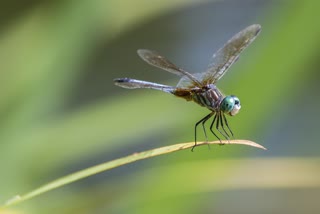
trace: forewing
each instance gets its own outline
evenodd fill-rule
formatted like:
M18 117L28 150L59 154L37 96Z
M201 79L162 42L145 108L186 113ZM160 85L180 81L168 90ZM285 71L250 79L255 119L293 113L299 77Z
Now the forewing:
M214 54L208 67L207 71L201 74L196 74L202 76L198 78L203 84L209 84L217 82L226 72L231 65L238 59L240 54L257 36L261 30L261 26L257 24L253 25L249 26L241 31L235 35L220 49Z
M137 52L140 57L149 64L151 65L162 69L177 75L180 76L185 77L189 79L189 83L190 81L195 85L200 86L200 83L194 76L180 68L175 65L163 56L158 53L155 51L144 49L139 49Z
M185 76L183 76L180 80L177 85L177 88L194 88L198 86L198 88L202 88L203 85L202 84L198 85L196 84L187 77ZM194 76L200 83L201 81L202 74L200 73L195 73Z

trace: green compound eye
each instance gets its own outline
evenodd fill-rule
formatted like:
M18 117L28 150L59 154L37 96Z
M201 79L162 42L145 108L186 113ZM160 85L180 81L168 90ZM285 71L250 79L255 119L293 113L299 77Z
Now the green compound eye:
M228 96L227 96L222 100L221 105L221 111L228 114L232 116L236 115L239 111L241 107L240 105L240 101L236 96L232 95Z

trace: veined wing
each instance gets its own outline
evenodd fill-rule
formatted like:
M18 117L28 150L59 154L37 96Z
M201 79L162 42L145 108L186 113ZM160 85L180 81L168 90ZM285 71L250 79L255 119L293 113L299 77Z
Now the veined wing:
M152 89L159 90L169 93L173 93L175 91L175 87L159 84L145 81L133 79L127 78L118 78L114 80L115 85L125 88L130 89L144 88L148 88Z
M241 31L235 35L220 49L214 54L208 67L207 71L201 74L195 74L201 82L203 84L209 84L217 82L226 72L231 65L238 59L241 52L250 44L251 44L258 35L261 29L261 25L255 24L250 26L249 26Z
M137 52L140 57L149 64L153 66L157 67L182 77L183 78L190 83L190 82L194 85L200 87L201 87L201 83L191 74L178 67L171 62L163 56L158 53L155 51L144 49L139 49Z

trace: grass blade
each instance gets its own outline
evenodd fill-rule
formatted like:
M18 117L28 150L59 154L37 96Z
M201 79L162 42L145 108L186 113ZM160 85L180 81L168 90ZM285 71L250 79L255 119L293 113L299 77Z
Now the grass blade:
M19 203L26 200L34 197L44 193L62 186L84 178L98 173L130 163L140 160L157 156L162 155L169 153L192 148L194 146L194 142L187 142L158 148L142 152L132 154L128 156L110 161L76 172L53 181L38 188L26 194L21 196L17 195L7 201L4 205L4 207ZM246 140L233 140L229 141L222 141L225 145L232 144L245 145L254 147L266 150L266 148L254 142ZM198 146L202 145L215 144L221 144L221 141L214 141L210 142L198 142L197 144Z

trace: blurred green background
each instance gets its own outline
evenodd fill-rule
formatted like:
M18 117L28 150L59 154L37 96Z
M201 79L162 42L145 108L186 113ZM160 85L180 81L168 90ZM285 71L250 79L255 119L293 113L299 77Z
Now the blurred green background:
M320 3L316 0L296 1L244 0L198 1L167 0L159 1L72 0L48 1L1 1L0 44L0 157L1 174L0 185L0 201L4 202L12 196L25 193L62 176L100 163L141 151L177 143L193 141L193 128L195 123L208 113L207 109L161 92L149 90L127 90L114 86L113 79L119 77L128 77L172 85L176 84L180 78L150 66L137 57L136 50L140 48L155 49L188 71L197 72L205 70L212 54L237 32L249 25L256 23L262 24L262 31L259 36L217 85L227 94L235 94L241 99L242 109L238 116L228 119L237 139L249 139L268 147L268 152L242 146L212 146L210 150L205 146L196 148L194 152L184 151L138 162L96 175L63 187L8 209L9 213L319 213L320 178L319 109L319 54L320 42L319 9Z

